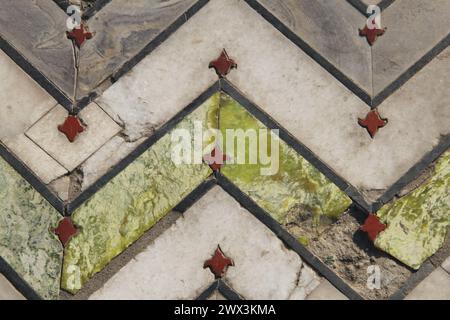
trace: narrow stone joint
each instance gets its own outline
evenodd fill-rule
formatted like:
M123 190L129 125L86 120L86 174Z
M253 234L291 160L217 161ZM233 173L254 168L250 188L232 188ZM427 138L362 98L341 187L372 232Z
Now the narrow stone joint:
M204 269L209 268L212 273L214 274L216 279L219 279L223 277L227 271L227 270L229 266L234 266L234 261L226 257L224 253L222 251L219 245L218 246L212 258L206 261L205 262L203 267Z
M70 217L66 217L60 221L58 226L54 231L54 232L58 237L64 248L67 244L71 239L74 236L78 233L78 230L74 225Z
M237 64L234 60L229 57L225 49L224 48L221 54L217 59L210 62L209 67L210 68L214 68L217 74L220 78L224 77L229 74L229 72L233 69L237 68Z

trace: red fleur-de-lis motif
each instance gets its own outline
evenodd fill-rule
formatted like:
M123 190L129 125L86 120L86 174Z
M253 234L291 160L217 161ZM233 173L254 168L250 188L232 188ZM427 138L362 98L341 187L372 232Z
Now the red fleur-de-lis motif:
M367 233L369 237L372 241L373 242L375 241L379 233L385 230L387 227L385 224L381 223L378 217L374 214L369 214L363 225L361 226L360 230L361 230Z
M227 156L222 153L219 147L215 147L211 152L210 155L205 155L203 158L204 162L209 165L212 170L216 172L216 171L220 170L220 169L228 158Z
M90 31L89 33L88 29L82 24L81 23L79 27L75 27L72 31L68 31L67 34L68 39L70 39L74 41L78 48L80 48L84 42L88 39L92 39L93 35Z
M379 36L381 36L385 33L386 29L387 28L381 29L379 29L374 21L374 25L373 28L370 28L366 25L363 29L359 29L359 35L361 36L365 36L370 46L374 46L373 45Z
M57 235L63 246L64 247L65 247L72 237L76 235L78 233L78 229L74 226L70 217L66 217L60 221L58 226L55 230L54 228L54 233Z
M382 118L376 109L372 110L367 114L365 119L358 118L358 124L367 129L368 133L370 134L371 138L374 138L379 129L383 127L388 123L388 119Z
M216 279L222 278L225 274L229 266L234 266L234 262L230 259L225 256L220 247L221 246L218 246L212 258L204 262L204 268L209 268L212 273L214 274Z
M234 60L229 57L225 49L224 48L221 54L217 59L210 62L209 67L210 68L214 68L216 72L219 77L223 77L227 75L232 69L237 68L237 65Z
M58 126L58 130L66 135L67 139L71 142L74 142L79 133L83 132L84 128L81 123L77 116L69 115L66 119L64 123Z

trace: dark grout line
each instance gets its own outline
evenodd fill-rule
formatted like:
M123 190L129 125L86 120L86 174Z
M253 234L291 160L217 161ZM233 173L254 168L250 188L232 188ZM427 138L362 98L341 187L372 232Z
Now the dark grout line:
M371 212L371 206L365 201L363 196L358 191L342 178L338 175L317 157L314 153L301 143L280 125L261 109L256 106L241 94L230 82L223 78L221 81L222 90L243 106L246 110L254 116L266 126L271 129L278 128L280 138L323 174L362 208L367 212Z
M82 16L82 19L86 21L93 17L96 14L105 6L113 0L97 0L94 5L89 6ZM67 9L70 5L68 0L53 0L56 4L59 7L66 13L67 13Z
M152 40L138 53L132 58L125 63L123 65L120 69L114 72L109 78L111 81L111 85L118 81L123 76L136 66L141 61L160 45L164 42L185 23L192 17L210 1L208 0L199 0L193 5L169 26ZM97 97L97 93L93 91L86 96L78 100L78 105L77 112L80 112L85 107L94 99Z
M450 44L450 34L449 34L437 44L428 52L413 65L409 68L394 81L378 94L373 98L372 104L372 108L375 108L385 101L389 97L406 83L416 74L421 70L429 63L438 55L447 48Z
M369 16L367 13L367 11L368 5L367 5L360 0L348 0L346 1L361 13L361 14L365 16ZM382 0L378 5L382 11L386 10L387 8L395 2L395 0Z
M223 280L219 280L218 282L219 286L218 285L218 290L227 300L232 301L239 301L244 300L238 293L226 284Z
M319 259L305 247L299 243L296 239L280 226L280 224L275 220L263 209L259 206L223 175L219 173L217 181L219 185L246 209L265 225L288 247L294 251L308 264L316 271L324 277L338 289L342 293L352 300L364 300L364 298L355 291Z
M24 179L46 200L62 215L64 215L64 203L55 195L50 190L41 180L34 175L30 169L26 167L23 163L14 156L0 143L0 156L21 175L22 178Z
M54 84L44 75L30 63L11 45L4 39L0 35L0 49L8 55L18 66L36 82L51 96L61 105L69 111L70 111L72 105L72 101Z
M400 191L411 182L420 175L421 172L428 167L443 154L446 150L450 148L450 134L441 139L440 143L435 147L419 161L416 165L411 168L396 182L378 199L373 203L372 208L374 212L378 211L382 206L392 200L396 195Z
M369 106L373 109L378 106L400 88L418 72L430 62L441 52L450 45L450 34L433 47L428 53L402 74L382 91L373 97L355 83L318 52L310 46L287 26L277 18L267 9L256 0L245 0L250 7L251 7L278 30L287 38L296 45L321 66L340 82L349 90ZM366 11L367 6L359 0L346 0L350 4L363 14L367 16ZM382 11L386 9L396 1L394 0L383 0L379 5Z
M419 270L410 276L408 280L403 285L399 290L389 297L389 300L402 300L421 282L436 269L430 261L425 261L427 262L423 263Z
M18 291L28 300L42 300L42 297L33 289L28 284L19 274L17 274L15 270L0 256L0 273L5 276L5 277L15 288Z
M349 90L369 106L372 105L371 97L366 91L362 89L324 57L320 53L315 50L295 33L292 31L262 5L256 0L245 0L247 4L257 12L266 20L271 24L287 38L303 51L327 71L340 82Z
M189 105L177 114L140 145L132 152L117 164L109 171L92 185L84 191L75 199L67 205L67 214L70 215L77 208L123 170L164 136L178 124L188 115L194 111L215 93L219 90L219 83L218 81L210 87Z
M213 294L215 290L218 290L219 286L219 282L220 281L216 280L205 290L195 299L199 301L207 300Z
M88 20L90 19L99 12L107 5L113 0L97 0L95 4L87 9L83 14L82 19L84 20Z
M216 182L213 175L212 177L208 178L179 203L171 210L181 213L184 213L201 198L216 185Z

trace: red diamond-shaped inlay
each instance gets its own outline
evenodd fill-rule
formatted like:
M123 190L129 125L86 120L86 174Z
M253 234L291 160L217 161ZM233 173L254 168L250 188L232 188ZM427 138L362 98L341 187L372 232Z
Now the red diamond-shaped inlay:
M58 226L54 231L54 232L59 238L64 248L66 245L73 236L77 234L78 230L77 229L73 224L71 218L67 217L66 217L60 221Z
M375 42L379 36L381 36L385 33L386 29L379 29L376 24L377 23L374 23L373 28L370 28L366 25L363 29L359 29L359 35L361 36L365 36L370 46L372 46Z
M75 27L72 31L68 32L67 33L67 37L75 42L78 48L80 48L85 41L92 38L92 33L87 30L83 24L79 24L81 25L79 27Z
M380 232L384 231L387 227L385 224L381 223L378 217L374 214L369 214L363 225L361 226L360 230L361 230L367 233L370 239L374 242Z
M237 68L237 64L234 61L234 60L229 57L225 49L224 48L219 58L209 63L209 68L214 68L216 72L219 77L223 77L227 75L232 69Z
M218 246L215 252L213 257L205 262L204 264L204 268L209 268L212 273L214 274L216 279L222 278L226 272L229 266L234 266L234 262L230 259L225 256L220 247L221 246Z
M205 155L203 158L204 162L209 165L212 170L214 171L218 171L223 165L228 158L227 156L222 153L219 147L216 147L212 150L210 155Z
M69 115L63 124L58 126L58 130L66 135L67 139L71 142L74 142L79 133L83 132L84 128L81 123L77 116Z
M382 118L376 109L371 111L367 114L367 115L365 119L358 118L358 122L362 127L366 128L371 137L374 138L374 137L378 131L378 129L383 127L388 123L388 119Z

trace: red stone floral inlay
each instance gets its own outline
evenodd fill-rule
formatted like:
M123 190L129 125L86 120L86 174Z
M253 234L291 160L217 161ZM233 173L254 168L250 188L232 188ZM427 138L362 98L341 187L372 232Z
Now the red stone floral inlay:
M379 29L375 23L372 29L370 28L366 25L363 29L359 29L359 35L361 36L365 36L370 46L372 46L375 42L379 36L381 36L385 33L386 29Z
M80 26L75 28L71 31L67 33L67 37L72 40L74 41L78 48L80 48L84 42L88 39L91 39L93 35L85 28L83 24L80 24Z
M381 223L378 217L374 214L369 214L365 222L361 227L360 229L368 234L369 238L374 242L380 232L384 231L387 227L385 224Z
M66 245L74 235L76 235L78 231L76 227L74 226L70 217L65 217L64 219L60 221L58 226L54 231L54 232L59 238L64 248Z
M63 124L58 126L58 130L66 135L67 139L71 142L74 142L79 133L83 132L84 128L81 123L77 116L69 115Z
M212 150L210 155L205 155L203 158L204 162L209 165L212 170L214 171L218 171L223 165L227 159L228 157L222 153L218 146L216 147Z
M205 262L204 264L204 268L209 268L213 274L214 274L216 279L222 278L226 272L229 266L234 266L234 262L230 259L225 256L220 247L221 246L218 246L215 252L213 257Z
M388 123L388 119L382 118L376 109L371 111L367 114L367 115L365 119L358 118L358 122L362 127L366 128L371 137L374 138L374 137L378 131L378 129L383 127Z
M224 48L219 58L209 63L209 68L214 68L219 77L223 77L227 75L232 69L237 68L237 65L234 60L229 57L225 49Z

